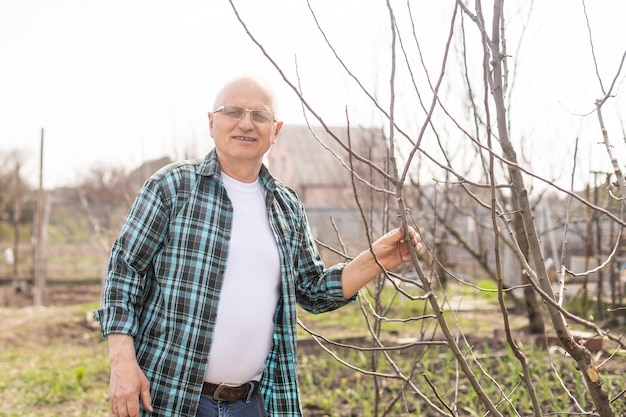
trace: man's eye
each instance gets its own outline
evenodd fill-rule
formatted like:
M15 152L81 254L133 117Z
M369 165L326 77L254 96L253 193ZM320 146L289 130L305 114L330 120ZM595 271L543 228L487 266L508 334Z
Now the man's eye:
M228 116L231 117L241 117L243 111L242 109L230 108L229 109L225 109L224 113Z
M253 119L257 120L255 121L266 123L270 121L270 117L266 114L263 112L253 112Z

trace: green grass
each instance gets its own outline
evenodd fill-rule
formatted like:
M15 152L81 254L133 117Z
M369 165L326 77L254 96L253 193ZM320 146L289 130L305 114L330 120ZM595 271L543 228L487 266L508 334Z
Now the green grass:
M45 346L34 348L4 348L0 354L0 371L3 376L0 386L0 395L3 404L0 416L7 417L42 416L50 417L83 416L108 416L108 362L107 351L104 346Z
M108 401L106 395L108 384L108 366L106 350L98 347L78 347L67 345L63 346L48 346L26 349L5 348L0 356L0 371L5 377L0 383L0 391L3 401L3 409L0 416L12 417L35 416L57 417L66 416L108 416Z
M491 337L496 326L501 328L505 325L494 319L499 316L492 314L489 320L481 319L485 316L484 309L494 310L500 309L496 292L468 292L464 286L454 287L449 300L444 307L444 318L452 330L460 327L464 332L478 336ZM412 318L434 315L432 307L427 300L411 300L397 293L393 287L386 285L378 295L380 312L385 318L402 319L398 321L381 321L381 333L388 336L399 337L414 337L419 333L431 333L438 326L434 318L427 318L421 321L408 320ZM330 333L336 338L360 337L368 333L366 320L362 310L365 311L371 323L375 318L371 312L376 307L375 294L364 290L361 295L363 306L358 301L344 307L337 311L317 315L298 309L298 316L305 325L317 333ZM471 303L480 306L483 310L458 312L460 304ZM526 322L518 317L511 317L511 324L515 330L524 326ZM487 281L481 283L481 288L495 289L495 283ZM414 297L422 294L416 289L405 289ZM299 337L307 337L308 333L299 327L298 332Z
M57 339L56 343L38 343L35 337L31 341L25 340L17 346L10 346L0 350L0 400L1 404L0 417L49 417L88 416L92 417L109 416L108 407L108 349L105 343L100 341L93 333L85 333L91 336L90 342L67 339ZM22 326L20 337L33 332L45 332L45 324L28 322ZM97 303L91 303L70 309L70 314L81 317L94 308ZM36 315L32 320L40 320ZM40 317L44 322L47 317ZM45 310L41 315L47 314Z

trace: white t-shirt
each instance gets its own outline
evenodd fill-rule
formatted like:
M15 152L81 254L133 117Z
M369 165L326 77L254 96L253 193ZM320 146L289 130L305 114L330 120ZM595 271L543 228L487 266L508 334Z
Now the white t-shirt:
M233 225L226 270L218 308L217 320L205 378L206 382L239 385L254 379L258 381L265 367L265 360L271 347L274 327L273 319L279 296L280 284L280 260L276 241L269 222L263 189L258 180L253 183L242 183L233 179L222 173L222 179L234 209Z

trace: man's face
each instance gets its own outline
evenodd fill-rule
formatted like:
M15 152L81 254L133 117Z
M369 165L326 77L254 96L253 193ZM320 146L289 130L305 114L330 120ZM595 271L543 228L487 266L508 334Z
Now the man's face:
M263 88L252 84L234 86L223 92L217 105L220 111L209 113L210 133L214 140L221 164L233 166L249 163L251 167L260 166L264 155L275 142L283 122L275 122L272 98ZM230 106L236 106L243 109L268 111L271 119L267 122L261 121L259 115L253 116L252 111L244 111L241 118L236 112L237 108L231 109Z

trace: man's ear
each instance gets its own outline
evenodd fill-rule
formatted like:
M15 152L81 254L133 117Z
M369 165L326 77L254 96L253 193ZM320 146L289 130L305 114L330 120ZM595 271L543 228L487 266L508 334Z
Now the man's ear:
M278 121L276 124L276 126L274 132L274 136L272 142L272 144L276 143L278 137L283 125L283 123L282 121Z
M214 118L214 114L211 112L208 113L209 125L209 133L211 137L215 137L213 136Z

